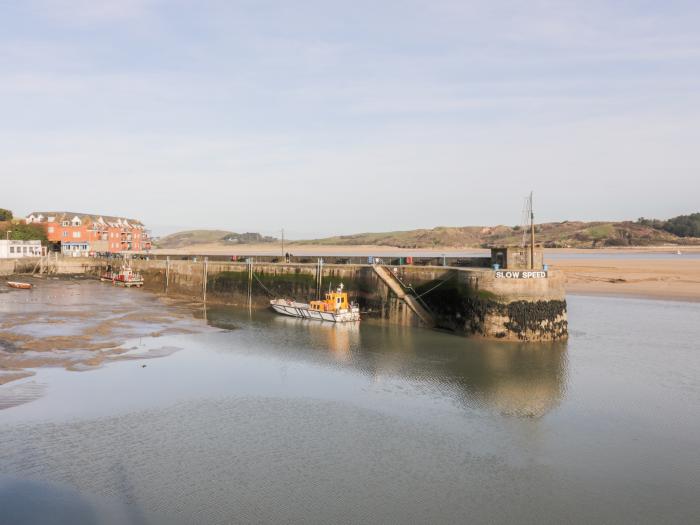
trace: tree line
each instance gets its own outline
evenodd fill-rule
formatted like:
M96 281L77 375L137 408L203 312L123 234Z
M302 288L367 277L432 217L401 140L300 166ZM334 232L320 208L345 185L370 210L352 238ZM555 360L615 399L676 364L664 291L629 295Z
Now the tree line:
M700 213L694 213L689 215L681 215L667 220L649 219L642 217L637 220L639 224L668 232L680 237L700 237Z
M13 211L0 208L0 239L23 240L40 240L44 246L48 241L46 231L42 226L35 224L27 224L21 221L13 222Z

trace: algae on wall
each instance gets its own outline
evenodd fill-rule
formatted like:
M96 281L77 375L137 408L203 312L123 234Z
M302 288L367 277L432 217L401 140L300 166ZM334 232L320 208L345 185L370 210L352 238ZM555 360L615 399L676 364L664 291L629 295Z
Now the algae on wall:
M351 300L362 300L363 291L369 289L356 268L324 268L320 290L316 283L316 267L276 267L269 265L253 265L253 276L249 277L248 268L232 269L210 274L207 280L208 293L214 297L225 302L234 302L247 301L249 284L251 288L252 300L255 305L265 305L270 298L286 298L304 302L314 300L319 293L322 297L328 287L335 287L342 282Z
M427 305L435 317L437 327L464 334L524 340L552 340L566 338L568 331L568 323L566 319L566 301L561 300L519 301L505 302L491 292L473 288L455 278L428 282L416 287L416 291Z
M534 299L518 300L514 297L502 297L479 286L491 286L482 280L482 272L466 273L451 269L402 268L399 274L403 281L410 283L434 316L437 327L460 334L522 340L547 340L565 338L567 333L566 302L557 298L541 300ZM370 265L328 265L323 267L323 276L319 290L316 280L317 267L313 265L291 265L257 264L253 266L253 276L249 277L247 264L212 264L207 279L207 300L248 306L250 286L250 305L255 308L267 308L271 297L287 298L307 302L326 292L329 286L334 288L343 282L351 300L359 302L363 318L376 318L392 323L406 325L419 325L417 317L378 277ZM190 264L176 264L171 267L169 292L197 298L203 295L204 266ZM146 269L153 285L164 290L164 267Z

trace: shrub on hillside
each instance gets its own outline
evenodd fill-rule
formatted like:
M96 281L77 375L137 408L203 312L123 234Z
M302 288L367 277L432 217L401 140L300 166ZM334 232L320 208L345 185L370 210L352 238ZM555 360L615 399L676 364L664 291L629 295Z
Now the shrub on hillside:
M667 220L663 227L664 230L681 237L700 237L700 212L688 215L683 215Z
M45 246L47 243L47 239L46 232L42 226L35 224L28 224L20 223L16 224L6 223L0 230L0 238L6 238L6 231L11 231L8 238L15 240L40 240Z
M649 227L656 229L663 229L665 222L661 220L655 219L648 219L641 216L636 222L641 225Z
M0 208L0 222L5 221L11 221L13 218L13 214L11 210L5 209Z
M700 237L700 213L695 213L688 215L682 215L664 221L656 219L647 219L643 217L638 219L637 223L642 225L660 230L666 231L680 237Z

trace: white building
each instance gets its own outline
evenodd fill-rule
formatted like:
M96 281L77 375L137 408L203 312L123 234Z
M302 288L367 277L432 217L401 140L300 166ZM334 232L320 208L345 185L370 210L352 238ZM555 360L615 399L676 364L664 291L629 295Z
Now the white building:
M26 257L38 257L42 255L42 250L41 241L37 240L0 240L0 259L10 259Z
M61 242L61 251L62 255L76 257L85 257L89 256L90 252L90 244L83 242Z

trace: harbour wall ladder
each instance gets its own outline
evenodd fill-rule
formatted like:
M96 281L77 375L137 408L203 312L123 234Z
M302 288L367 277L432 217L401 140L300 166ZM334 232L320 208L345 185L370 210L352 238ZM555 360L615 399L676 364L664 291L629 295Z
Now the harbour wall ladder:
M378 276L389 288L392 292L410 308L427 327L431 327L435 326L435 322L431 313L413 296L407 293L401 284L388 268L374 263L373 268Z

